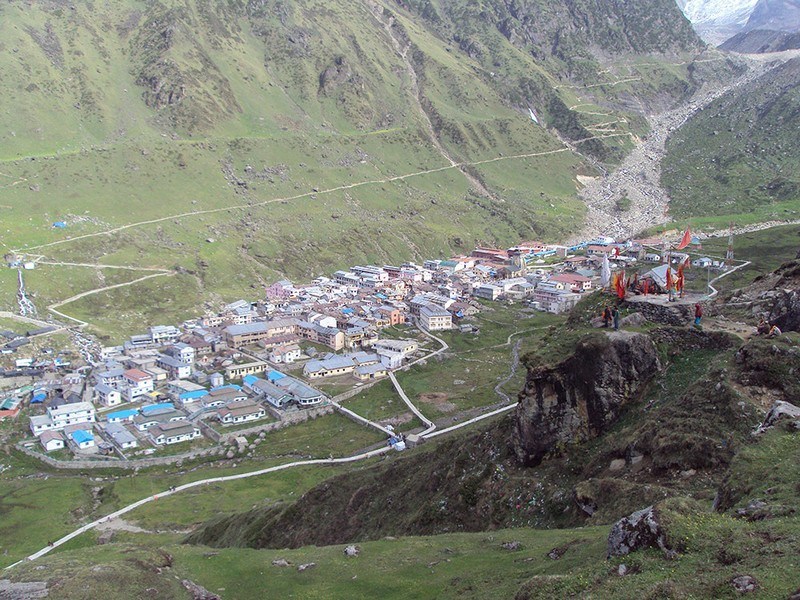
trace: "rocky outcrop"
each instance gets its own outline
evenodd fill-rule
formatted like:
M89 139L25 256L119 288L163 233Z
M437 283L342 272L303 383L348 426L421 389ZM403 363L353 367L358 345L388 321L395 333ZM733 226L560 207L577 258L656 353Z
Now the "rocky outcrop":
M191 595L192 600L220 600L220 596L210 591L188 579L181 580L183 586Z
M569 444L593 438L604 432L618 417L623 407L640 396L647 384L660 369L658 354L652 341L647 335L624 332L616 332L603 335L594 335L581 340L572 356L554 367L530 368L524 390L520 394L515 420L513 447L518 460L526 466L538 465L545 456Z
M800 331L800 260L794 260L783 264L772 273L757 277L751 285L734 293L731 300L738 304L749 303L754 318L764 317L772 324L776 325L783 331Z
M788 402L780 401L776 401L767 414L763 422L756 431L760 433L772 427L781 422L786 422L791 427L800 431L800 407L794 405Z
M623 556L635 551L650 548L659 548L668 555L673 555L674 551L667 547L667 537L659 518L658 512L653 506L649 506L617 521L613 526L609 535L607 545L607 556Z

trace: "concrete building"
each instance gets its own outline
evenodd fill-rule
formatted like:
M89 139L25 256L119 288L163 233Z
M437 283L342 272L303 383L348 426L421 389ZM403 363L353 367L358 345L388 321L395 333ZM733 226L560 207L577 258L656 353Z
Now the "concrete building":
M125 389L125 393L128 401L133 401L148 394L154 390L154 378L150 374L138 369L128 369L123 374Z
M47 414L39 416L34 416L30 418L30 428L34 435L38 435L45 431L52 430L60 430L69 425L89 423L94 423L96 420L96 413L95 408L90 402L78 402L76 403L64 404L57 407L48 407Z
M446 310L434 305L425 305L420 310L420 323L423 328L428 331L448 330L452 328L452 315Z
M190 422L172 422L156 425L149 430L148 434L153 443L157 445L169 445L191 440L195 439L201 436L200 430Z

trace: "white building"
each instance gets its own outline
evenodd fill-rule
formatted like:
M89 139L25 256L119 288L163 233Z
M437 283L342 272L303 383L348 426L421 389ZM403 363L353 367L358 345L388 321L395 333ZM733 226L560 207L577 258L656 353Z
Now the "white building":
M434 305L425 305L420 310L420 323L423 328L428 331L448 330L452 328L452 315L446 310Z
M270 354L269 360L274 363L278 364L283 363L290 364L301 358L302 352L299 346L295 344L285 345L275 347Z
M154 444L159 445L169 445L191 440L201 436L200 430L190 422L171 422L153 426L148 432L150 437Z
M139 369L129 369L123 373L126 395L129 401L133 401L140 397L148 394L154 390L154 380L153 376Z
M65 447L65 442L62 434L57 431L45 431L40 435L39 440L46 452L62 449Z
M168 371L168 372L171 379L184 379L191 376L193 368L192 364L187 364L171 356L164 354L159 354L157 360L157 366Z
M76 402L78 403L65 404L58 407L48 407L47 414L39 416L34 416L30 418L30 428L34 435L39 435L45 431L54 430L60 430L69 425L88 423L94 423L96 420L96 412L94 406L88 402Z
M173 341L179 337L180 332L175 326L155 326L150 328L150 336L152 343L156 345L165 344Z
M234 402L225 407L221 408L217 411L217 417L220 422L226 424L235 424L258 420L263 418L267 415L264 407L251 401Z
M94 397L96 401L108 407L115 406L122 403L122 396L119 390L105 384L97 384L94 388Z

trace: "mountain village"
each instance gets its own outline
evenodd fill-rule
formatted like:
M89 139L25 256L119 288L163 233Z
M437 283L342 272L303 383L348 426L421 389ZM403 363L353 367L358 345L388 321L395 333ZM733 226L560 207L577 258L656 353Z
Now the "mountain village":
M260 301L237 300L216 312L177 325L150 326L146 333L133 335L121 345L94 349L90 363L77 368L62 357L15 358L13 367L4 370L4 377L33 380L0 399L0 418L17 418L26 407L33 439L23 442L30 450L38 443L45 452L63 451L79 459L113 457L123 459L169 452L206 439L206 444L238 437L236 432L257 433L295 423L301 413L314 408L339 406L322 382L336 381L336 388L353 391L417 360L424 360L431 352L415 335L454 330L464 335L480 335L470 318L481 310L483 302L522 303L528 307L558 315L572 309L585 293L603 286L603 264L622 273L627 268L640 271L645 293L665 291L675 265L688 263L689 255L680 251L664 251L664 243L656 238L618 242L606 237L568 247L528 241L507 249L478 247L469 255L397 266L355 266L301 285L282 279L267 288ZM50 333L54 326L31 329L26 335L1 331L6 344L1 349L7 357L23 351L30 339ZM697 268L723 268L724 264L703 256L691 262ZM629 287L638 294L639 273ZM402 436L390 438L402 448Z

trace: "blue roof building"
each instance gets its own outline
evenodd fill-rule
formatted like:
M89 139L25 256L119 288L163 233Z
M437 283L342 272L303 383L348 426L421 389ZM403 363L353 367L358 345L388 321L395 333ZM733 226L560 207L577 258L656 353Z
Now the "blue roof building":
M138 413L138 409L127 409L125 410L117 411L107 414L106 416L107 422L114 423L122 421L129 421L133 419Z
M272 370L268 372L267 373L267 379L272 382L278 381L286 377L286 375L278 371Z
M85 446L89 446L94 444L94 437L91 432L82 430L77 430L70 434L71 437L76 444L81 447Z
M247 375L243 377L243 384L247 386L251 386L261 379L254 375Z

